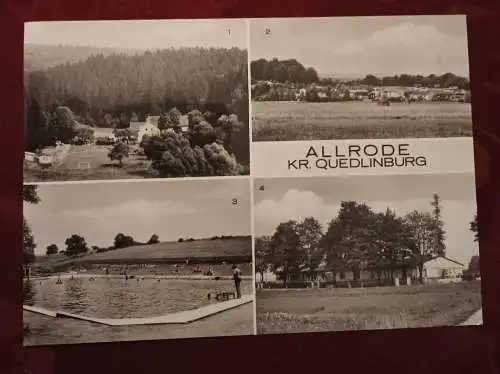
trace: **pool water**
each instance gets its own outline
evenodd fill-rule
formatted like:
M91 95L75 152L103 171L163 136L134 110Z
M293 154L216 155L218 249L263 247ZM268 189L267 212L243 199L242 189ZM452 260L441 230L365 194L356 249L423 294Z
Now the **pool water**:
M24 280L24 305L36 306L52 310L56 310L98 318L120 318L149 317L199 308L209 304L219 302L212 297L209 301L207 294L218 292L235 292L234 283L228 280L170 280L145 279L99 278L92 280L88 278L63 279L61 284L57 284L57 279ZM251 281L242 281L241 286L242 295L251 294L252 290Z

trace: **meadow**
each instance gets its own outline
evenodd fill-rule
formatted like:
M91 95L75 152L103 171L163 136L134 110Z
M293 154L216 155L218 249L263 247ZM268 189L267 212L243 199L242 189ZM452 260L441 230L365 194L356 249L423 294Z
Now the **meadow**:
M313 103L307 102L252 102L253 130L253 141L285 141L308 140L353 139L370 139L445 137L457 137L472 136L472 126L471 107L469 103L435 102L406 104L402 103L393 103L389 106L383 106L367 101L357 102L344 102Z
M47 168L43 168L34 163L25 164L24 169L24 181L29 182L52 181L65 181L122 179L154 177L155 173L149 167L151 163L146 157L133 153L123 159L123 165L119 166L117 161L111 162L108 156L111 146L75 145L71 145L69 151L61 161Z
M139 245L97 253L92 253L73 258L61 254L37 257L34 267L35 272L49 273L64 270L74 265L89 266L93 264L117 264L133 266L135 264L147 263L152 264L170 264L164 270L168 272L175 263L183 263L187 257L194 263L214 263L231 260L241 263L251 262L251 237L233 237L233 238L214 240L204 239L180 242L162 242L157 244ZM245 275L252 274L243 270ZM145 271L141 269L141 274Z
M438 326L451 326L460 324L481 307L480 281L445 284L430 284L405 287L381 287L362 289L303 289L257 290L257 328L259 334L298 333L320 331L337 331L427 327Z

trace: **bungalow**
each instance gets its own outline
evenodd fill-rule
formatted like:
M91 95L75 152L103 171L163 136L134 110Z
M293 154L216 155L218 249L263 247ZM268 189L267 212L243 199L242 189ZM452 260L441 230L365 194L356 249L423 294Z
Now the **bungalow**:
M419 275L417 268L413 267L388 269L366 268L355 272L350 269L332 269L327 265L326 261L322 261L316 269L312 269L306 265L299 266L300 275L299 280L305 282L327 281L334 282L351 282L356 280L361 282L382 281L386 283L393 280L396 285L402 284L411 284L413 280L418 279ZM423 268L423 276L424 282L443 281L453 281L460 280L464 269L464 265L456 261L440 255L425 262ZM283 266L276 270L276 278L281 278L277 275L283 271ZM273 282L270 275L265 275L268 280L264 280L264 282ZM256 280L260 282L260 277Z

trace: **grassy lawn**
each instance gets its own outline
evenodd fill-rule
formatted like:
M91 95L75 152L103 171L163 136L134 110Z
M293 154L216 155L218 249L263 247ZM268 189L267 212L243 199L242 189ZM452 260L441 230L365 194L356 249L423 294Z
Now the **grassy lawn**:
M464 321L477 310L481 308L480 281L449 284L433 284L394 288L390 287L359 289L319 289L281 290L257 290L257 326L259 334L308 332L319 331L334 331L426 327L456 325Z
M349 102L317 103L295 102L252 102L253 122L253 141L260 141L331 140L331 139L404 138L449 137L472 136L472 121L470 104L464 103L431 103L393 104L389 107L381 106L371 102Z
M123 166L120 167L116 161L111 162L107 156L112 146L94 146L76 145L72 145L67 155L61 164L56 164L49 168L43 169L36 165L30 165L24 168L24 178L25 182L51 181L62 181L108 179L124 179L150 177L157 176L149 167L151 163L144 156L140 156L133 154L123 160Z
M221 336L253 335L253 304L250 303L186 325L155 325L133 326L106 326L82 321L47 317L29 312L23 312L23 318L24 324L29 326L29 331L24 334L24 346L42 345L88 343L122 341L186 338Z

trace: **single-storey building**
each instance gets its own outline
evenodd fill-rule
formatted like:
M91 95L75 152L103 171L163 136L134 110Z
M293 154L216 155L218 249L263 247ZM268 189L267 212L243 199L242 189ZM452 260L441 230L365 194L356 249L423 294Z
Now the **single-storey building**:
M419 278L419 273L417 267L396 268L392 269L368 268L358 270L356 275L353 270L345 268L332 269L327 265L326 261L322 261L318 267L312 270L308 265L299 266L300 275L295 276L295 280L307 282L323 281L336 282L348 282L356 280L362 282L377 281L381 280L385 283L394 279L395 284L410 284ZM429 260L424 263L422 275L425 282L431 282L437 280L454 280L461 279L464 269L464 265L459 262L443 256L439 256ZM279 275L283 270L282 266L275 271L275 279L282 279ZM268 280L264 280L264 282L273 282L270 275L265 275ZM260 274L256 277L256 281L260 283Z

